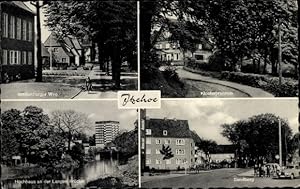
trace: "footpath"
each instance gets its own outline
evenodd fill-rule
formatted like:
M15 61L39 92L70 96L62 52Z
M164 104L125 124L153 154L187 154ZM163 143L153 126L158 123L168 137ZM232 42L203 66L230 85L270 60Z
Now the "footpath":
M94 69L89 73L88 78L89 76L92 81L93 89L95 90L89 91L89 92L84 89L83 89L71 98L82 99L98 99L100 98L113 99L117 98L117 90L110 90L113 85L112 80L112 76L108 75L104 72L97 69ZM136 87L138 79L138 77L137 73L132 73L122 72L121 75L121 81L125 81L125 83L121 83L121 89L134 88L137 90L137 85Z
M261 89L249 86L236 83L228 81L220 80L210 77L201 75L201 74L196 71L189 68L181 68L177 70L177 72L180 78L196 80L204 82L216 84L232 88L243 92L247 94L252 97L274 97L272 94L265 91Z

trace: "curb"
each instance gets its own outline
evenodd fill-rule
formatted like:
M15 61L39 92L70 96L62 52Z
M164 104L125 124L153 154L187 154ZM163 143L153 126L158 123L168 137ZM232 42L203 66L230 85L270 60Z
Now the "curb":
M79 95L83 90L82 88L78 93L71 97L71 99L73 99Z

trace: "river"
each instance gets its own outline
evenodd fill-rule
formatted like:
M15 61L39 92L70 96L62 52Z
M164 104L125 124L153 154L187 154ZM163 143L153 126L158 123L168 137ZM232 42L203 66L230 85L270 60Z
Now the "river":
M54 189L52 188L59 189L80 188L85 186L89 182L101 178L108 176L114 176L118 169L118 161L113 159L105 159L101 160L98 160L86 163L83 167L74 170L67 173L60 172L62 173L55 175L56 179L51 179L39 180L35 179L33 180L29 179L23 180L24 179L14 180L8 180L2 181L1 189L35 189L39 188L44 189Z

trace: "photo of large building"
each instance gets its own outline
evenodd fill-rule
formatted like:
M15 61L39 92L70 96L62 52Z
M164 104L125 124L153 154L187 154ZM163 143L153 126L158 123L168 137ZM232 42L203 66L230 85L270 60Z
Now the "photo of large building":
M115 137L119 134L119 130L120 124L118 121L98 121L96 122L95 123L95 137L96 147L100 147L103 148L107 143L112 142Z
M27 5L20 1L6 1L0 4L1 8L1 50L2 48L1 61L2 70L1 75L2 81L7 82L14 80L26 79L34 77L34 47L35 49L34 40L34 20L35 14Z
M146 118L144 121L145 125L144 132L144 148L143 150L145 154L145 166L151 169L166 169L173 170L183 168L187 168L191 166L195 163L195 143L192 138L190 128L189 130L188 120L165 119L150 119ZM169 148L170 150L171 158L166 158L165 159L166 155L163 148Z

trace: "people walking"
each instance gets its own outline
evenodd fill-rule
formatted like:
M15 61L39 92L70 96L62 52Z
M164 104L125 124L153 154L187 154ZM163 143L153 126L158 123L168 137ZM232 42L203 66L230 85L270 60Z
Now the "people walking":
M88 94L90 90L91 92L93 88L92 86L92 82L90 78L91 77L87 77L85 82L86 88L86 89L88 92Z

